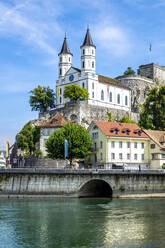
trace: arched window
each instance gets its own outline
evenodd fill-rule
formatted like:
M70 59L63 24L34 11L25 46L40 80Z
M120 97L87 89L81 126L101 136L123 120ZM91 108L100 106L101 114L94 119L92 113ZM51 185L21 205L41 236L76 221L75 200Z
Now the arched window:
M102 89L101 94L101 100L104 101L104 91Z
M92 89L94 89L94 81L92 84Z
M62 62L62 57L60 57L60 62Z
M69 63L70 61L70 56L69 58Z
M125 96L125 105L128 105L128 98L129 97Z
M62 73L62 71L60 67L60 76Z
M112 102L112 92L110 92L109 95L109 102Z
M94 60L92 63L92 68L94 68Z
M92 54L94 54L94 50L92 48Z
M82 63L82 66L84 69L85 65L84 60Z
M84 89L85 87L85 83L83 81L82 86Z
M118 94L117 97L117 103L120 104L120 94Z
M85 53L85 49L83 49L83 56Z

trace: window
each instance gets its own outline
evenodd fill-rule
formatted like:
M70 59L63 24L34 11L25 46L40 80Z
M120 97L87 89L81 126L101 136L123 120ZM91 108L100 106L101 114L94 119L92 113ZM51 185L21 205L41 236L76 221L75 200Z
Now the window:
M83 81L82 86L84 89L85 87L85 83Z
M115 148L115 141L111 141L111 148Z
M113 131L114 134L118 134L118 131L120 130L116 129Z
M95 141L94 146L94 151L98 150L97 149L97 143Z
M69 58L69 63L70 61L70 56Z
M83 56L85 53L85 49L83 49Z
M128 152L127 156L127 160L130 160L130 154Z
M125 96L125 105L128 105L128 98L129 97Z
M111 153L111 159L115 159L115 153Z
M92 68L94 68L94 62L92 62Z
M122 157L122 153L119 153L119 159L122 160L123 156Z
M109 95L109 102L112 102L112 92L110 92Z
M94 132L96 133L92 133L92 139L97 139L98 137L98 132Z
M122 141L119 141L119 148L122 148Z
M130 148L130 142L127 142L127 148Z
M103 147L103 143L104 142L100 141L100 149L104 148Z
M97 162L97 154L95 154L94 157L95 162Z
M100 153L100 160L103 160L103 153Z
M152 149L156 148L155 147L155 144L151 144L150 147Z
M101 100L104 101L104 91L102 89L101 94Z
M94 50L92 48L92 54L94 54Z
M144 160L145 159L144 154L141 154L141 159Z
M62 57L60 57L60 62L62 62Z
M152 160L156 159L155 158L155 154L152 154Z
M59 72L61 76L62 72L61 67L60 69L60 72Z
M134 154L134 160L137 160L137 154Z
M62 89L60 87L60 96L62 93Z
M117 103L120 104L120 94L118 94L117 97Z
M60 95L60 103L62 103L62 99Z
M94 81L92 84L92 88L94 91Z
M144 149L144 143L142 141L141 146L141 148Z
M137 148L137 142L134 142L134 148Z
M82 68L86 67L85 66L84 60L82 63Z
M94 92L92 92L92 98L94 98Z

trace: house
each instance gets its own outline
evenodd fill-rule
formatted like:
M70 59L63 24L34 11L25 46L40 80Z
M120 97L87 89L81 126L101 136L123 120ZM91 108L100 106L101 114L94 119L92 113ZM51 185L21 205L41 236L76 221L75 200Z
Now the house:
M75 84L80 86L88 90L89 95L89 99L83 102L91 105L105 107L112 109L120 110L128 112L132 111L131 110L131 92L128 86L115 79L104 76L96 73L96 47L93 43L89 28L88 28L82 45L80 46L81 52L81 68L77 68L72 65L72 58L73 54L71 53L68 45L67 38L65 37L60 53L58 54L59 58L59 65L58 70L59 74L58 79L56 82L56 109L61 108L65 106L65 104L71 100L64 98L63 94L66 86Z
M150 139L149 146L149 150L151 163L150 167L153 169L161 169L163 164L165 164L165 131L151 130L144 130L144 132L148 135Z
M90 125L88 129L92 139L93 143L93 151L90 160L91 163L101 165L105 168L112 168L113 165L120 165L120 166L124 164L128 167L132 168L139 168L139 164L143 168L147 168L150 162L149 147L149 138L147 134L140 128L139 128L137 124L132 124L112 122L94 121Z
M58 113L49 120L39 125L40 131L40 149L43 153L44 157L45 156L47 155L46 148L46 143L48 139L54 132L56 130L63 127L66 123L67 125L67 120L65 119L61 113Z

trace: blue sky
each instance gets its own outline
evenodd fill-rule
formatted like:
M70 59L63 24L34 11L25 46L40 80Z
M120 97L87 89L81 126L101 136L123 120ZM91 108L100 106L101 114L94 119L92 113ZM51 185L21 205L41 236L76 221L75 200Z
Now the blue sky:
M0 0L0 149L4 148L7 139L13 144L16 133L30 120L37 118L37 112L31 112L29 105L29 91L37 86L38 84L48 86L55 89L55 83L57 78L58 54L62 44L65 32L66 31L70 49L73 54L73 66L80 67L80 46L82 43L85 35L87 24L90 25L91 34L96 47L96 71L101 74L114 77L122 74L129 65L136 70L140 64L145 64L150 62L149 49L149 44L152 43L152 61L161 65L165 65L165 0L95 0L93 1L85 0Z

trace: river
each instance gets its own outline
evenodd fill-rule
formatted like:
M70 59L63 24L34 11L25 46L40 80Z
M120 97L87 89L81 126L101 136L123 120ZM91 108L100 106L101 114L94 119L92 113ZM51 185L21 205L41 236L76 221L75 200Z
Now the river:
M12 199L0 198L0 248L70 248L120 248L165 248L165 199L111 199L88 199L56 198L32 199L28 198L24 199Z

